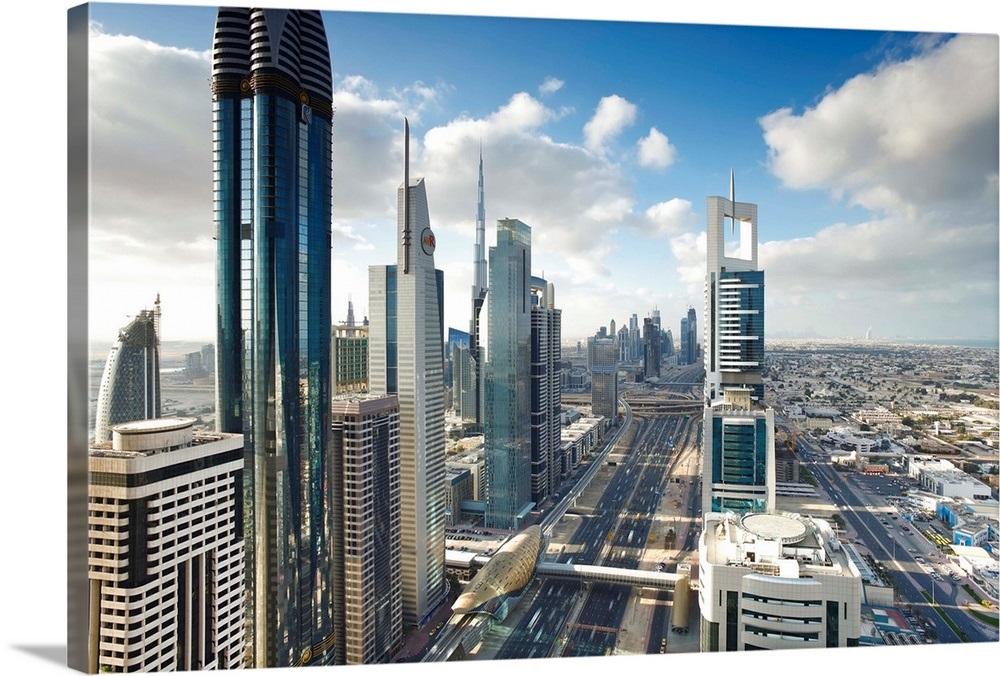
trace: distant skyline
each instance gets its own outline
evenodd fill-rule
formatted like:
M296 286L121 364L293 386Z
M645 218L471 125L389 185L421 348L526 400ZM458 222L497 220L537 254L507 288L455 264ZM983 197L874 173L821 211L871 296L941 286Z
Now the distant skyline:
M324 11L334 73L334 183L333 320L343 322L351 296L358 322L368 313L367 266L394 259L395 192L402 178L402 116L411 121L411 176L425 176L438 266L445 271L445 326L468 331L480 146L484 157L487 246L495 245L496 220L516 217L533 228L533 272L554 283L566 340L581 339L614 319L619 326L656 308L673 334L690 305L703 317L706 197L729 194L729 170L735 171L736 199L759 205L760 267L765 270L767 336L863 337L870 326L874 337L994 339L998 331L998 45L996 35L947 34L332 12ZM90 340L105 342L161 293L164 340L215 340L214 243L212 239L210 45L216 7L91 4L91 125L92 171Z

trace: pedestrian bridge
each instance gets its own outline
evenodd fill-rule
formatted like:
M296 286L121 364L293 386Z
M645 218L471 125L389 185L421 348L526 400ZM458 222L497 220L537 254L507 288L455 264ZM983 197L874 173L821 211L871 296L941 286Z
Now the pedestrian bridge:
M543 577L604 582L673 591L680 585L685 592L688 587L688 576L670 573L578 564L565 564L546 562L538 562L535 568L535 574Z
M678 581L683 577L685 586L689 586L688 576L671 573L591 565L554 563L538 561L534 567L534 574L544 577L553 578L605 582L673 591L677 588ZM470 569L476 572L493 558L484 555L447 550L446 560L448 567L457 567ZM505 588L509 585L495 583L488 586L498 588ZM525 581L521 580L517 587L522 586Z

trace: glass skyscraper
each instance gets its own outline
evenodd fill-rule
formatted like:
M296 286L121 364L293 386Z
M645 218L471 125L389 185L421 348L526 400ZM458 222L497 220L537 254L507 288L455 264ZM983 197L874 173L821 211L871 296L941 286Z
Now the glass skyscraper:
M273 667L332 663L335 643L330 461L331 193L332 82L327 38L319 11L219 8L214 32L212 73L215 235L217 244L217 425L220 432L244 433L246 450L241 508L246 540L247 579L248 667Z
M111 427L120 423L157 418L161 416L159 338L160 301L157 295L154 311L143 310L126 326L121 329L117 339L110 349L100 385L96 413L94 443L111 441Z
M595 336L588 339L589 361L591 365L590 371L592 382L591 397L593 416L601 416L609 420L612 426L617 425L618 395L618 346L615 338L600 338Z
M737 390L737 399L742 395L743 404L718 404L707 412L703 434L704 440L703 512L731 512L740 513L773 511L775 496L774 429L773 409L751 409L747 390Z
M491 528L516 529L529 513L531 506L531 344L531 228L517 219L502 219L497 222L497 244L489 251L488 345L485 382L484 435L486 470L486 500L485 525Z

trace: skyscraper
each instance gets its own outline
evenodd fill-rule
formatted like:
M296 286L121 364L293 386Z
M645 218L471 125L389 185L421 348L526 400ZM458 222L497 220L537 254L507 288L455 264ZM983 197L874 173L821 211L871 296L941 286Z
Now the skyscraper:
M629 361L642 361L644 351L642 347L642 337L641 330L639 326L637 314L633 313L630 318L629 323L629 336L630 342Z
M463 420L472 421L471 429L480 433L483 428L483 389L485 352L482 348L481 313L488 290L488 278L486 254L484 181L482 150L480 154L476 227L476 238L473 255L474 263L474 278L472 288L472 317L470 323L470 336L469 353L472 363L471 381L472 385L472 406L463 405Z
M680 365L686 365L690 363L688 360L690 333L687 316L683 316L680 321L680 336L681 340L680 353L678 363Z
M446 352L448 357L447 366L450 373L445 375L445 383L451 386L452 394L452 407L466 429L476 429L477 425L476 416L476 394L474 386L474 364L470 354L470 333L453 328L449 328Z
M741 514L752 512L766 512L774 510L776 489L775 464L774 411L753 405L749 389L726 388L723 398L705 408L703 439L704 444L702 490L702 514L713 512L730 512Z
M561 409L561 310L555 308L554 285L541 277L531 276L531 449L532 500L538 503L557 489L562 478L561 431L560 413Z
M757 267L757 205L734 201L734 181L731 174L730 199L714 196L707 199L707 249L705 353L706 384L705 395L708 402L723 396L723 389L730 386L744 386L752 389L754 398L759 401L763 395L762 377L764 350L764 273ZM736 245L727 253L725 225L727 220Z
M160 417L161 409L159 362L160 336L160 300L158 294L153 311L143 310L125 327L120 330L117 339L110 349L100 385L96 413L94 442L99 443L110 440L112 427L119 423Z
M445 454L443 334L442 312L443 274L434 268L435 237L431 229L424 178L409 179L409 122L404 122L404 179L397 192L397 265L369 266L370 321L369 326L370 369L369 380L371 393L397 394L399 402L402 559L401 557L403 622L410 625L422 624L443 599L445 590Z
M339 555L335 561L335 577L340 594L337 599L337 624L344 629L338 633L338 661L350 665L388 662L402 640L399 423L398 401L395 395L341 395L333 399L331 445L337 502L335 536Z
M89 455L88 517L91 624L89 628L89 673L150 671L154 672L241 668L245 661L245 546L240 519L242 511L243 438L237 434L194 434L194 418L163 418L130 422L112 427L112 440L92 445Z
M590 354L592 388L591 393L592 410L595 416L602 416L610 420L611 424L615 425L617 421L618 395L618 347L616 338L610 338L590 337L588 341L588 350Z
M704 420L703 513L729 511L737 513L773 511L775 496L774 433L774 411L762 407L763 321L763 272L757 270L757 206L733 200L733 181L731 177L731 198L708 197L708 249L706 283L705 367L706 371ZM724 221L731 219L731 235L739 228L738 246L729 250L734 255L726 256Z
M643 335L644 353L643 362L645 378L659 377L661 373L660 368L660 346L659 329L651 317L645 317L643 325Z
M661 357L672 357L675 353L674 341L671 330L667 329L664 333L661 342Z
M331 327L331 366L334 394L349 392L363 392L368 390L368 368L369 330L367 326L344 324Z
M695 308L689 307L686 316L681 319L681 350L684 364L694 364L698 361L697 330L697 322Z
M219 431L245 434L244 494L250 667L265 667L331 663L335 641L330 459L331 191L332 85L327 37L319 11L219 8L215 27L212 82L213 106L215 235L217 242L217 424Z
M624 325L617 331L617 340L619 352L619 362L624 363L630 361L631 340L628 327Z
M492 528L516 529L529 513L531 506L531 393L530 389L531 331L531 228L517 219L502 219L497 222L497 244L489 250L490 298L488 309L488 359L486 363L484 421L486 464L486 500L485 525Z

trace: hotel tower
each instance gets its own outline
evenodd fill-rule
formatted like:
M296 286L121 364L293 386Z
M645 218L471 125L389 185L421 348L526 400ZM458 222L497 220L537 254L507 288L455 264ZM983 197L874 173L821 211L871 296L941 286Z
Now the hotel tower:
M335 642L330 454L329 450L331 390L330 345L331 305L332 84L327 38L319 11L220 7L213 39L212 75L215 238L217 242L217 430L245 435L244 495L240 505L246 542L248 666L258 668L332 663Z
M704 356L706 375L705 386L703 488L703 514L729 512L738 514L773 511L775 506L774 411L763 406L764 312L764 272L758 269L757 246L757 205L735 201L734 179L731 174L729 198L714 196L707 199L707 258ZM727 242L727 225L732 241ZM688 347L694 347L689 337Z

